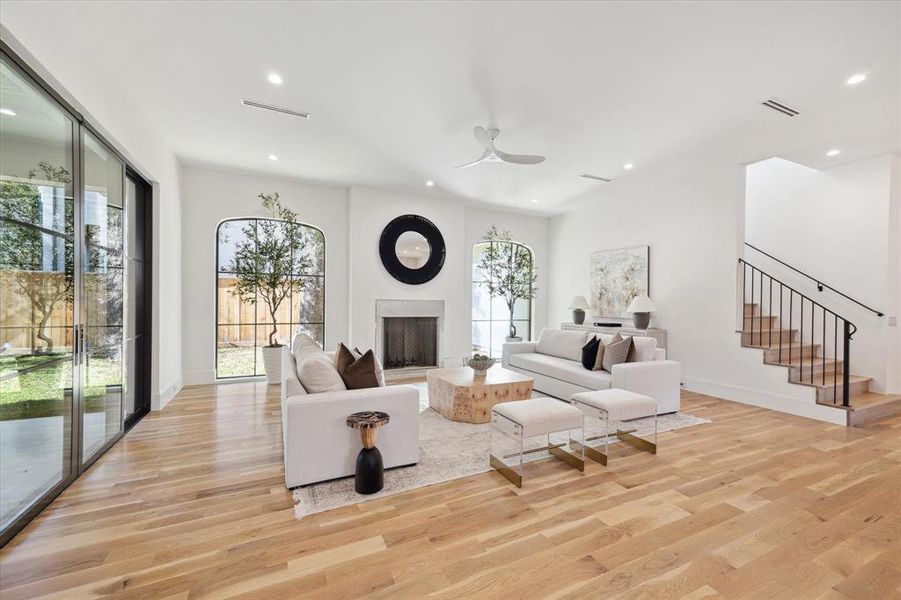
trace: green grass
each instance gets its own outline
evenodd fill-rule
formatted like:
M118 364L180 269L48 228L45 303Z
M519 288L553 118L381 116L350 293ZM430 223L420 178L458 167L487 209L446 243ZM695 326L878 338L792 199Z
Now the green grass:
M4 378L0 383L0 420L22 419L64 415L71 403L72 385L72 360L68 354L35 354L37 355L0 356L0 371ZM111 386L121 385L121 367L118 359L90 357L85 407L86 412L104 412L106 403L106 390ZM28 369L39 365L47 365L39 368Z
M227 347L223 346L218 349L217 377L227 377L254 376L254 349L252 346L236 347ZM265 374L262 357L262 349L258 348L257 367L260 375Z

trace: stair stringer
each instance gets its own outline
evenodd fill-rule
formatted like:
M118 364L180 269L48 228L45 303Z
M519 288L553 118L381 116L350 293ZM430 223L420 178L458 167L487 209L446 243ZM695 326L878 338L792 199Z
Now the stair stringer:
M843 410L817 404L815 388L788 382L788 371L786 367L764 363L764 354L761 349L741 346L741 333L734 333L735 347L739 351L734 353L735 372L728 382L722 381L714 381L687 376L683 376L684 387L689 390L721 398L785 413L844 426L846 422L846 416Z

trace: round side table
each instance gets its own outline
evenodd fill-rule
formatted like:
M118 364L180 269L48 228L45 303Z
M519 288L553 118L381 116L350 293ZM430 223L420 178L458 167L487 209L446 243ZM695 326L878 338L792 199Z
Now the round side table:
M363 447L359 453L356 461L355 480L355 492L362 494L372 494L382 490L384 483L384 470L382 456L375 444L378 429L388 423L390 418L387 413L374 411L367 411L352 414L347 417L346 422L347 426L360 430L360 434Z

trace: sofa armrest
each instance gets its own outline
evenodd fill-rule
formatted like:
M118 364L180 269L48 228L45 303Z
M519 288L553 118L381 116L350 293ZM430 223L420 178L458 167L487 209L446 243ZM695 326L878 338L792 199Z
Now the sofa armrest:
M525 353L535 353L537 346L537 342L505 342L502 346L502 366L505 367L509 365L509 357L514 354Z
M679 411L680 405L681 367L680 362L668 360L648 361L613 365L611 387L630 391L652 397L656 400L659 414Z

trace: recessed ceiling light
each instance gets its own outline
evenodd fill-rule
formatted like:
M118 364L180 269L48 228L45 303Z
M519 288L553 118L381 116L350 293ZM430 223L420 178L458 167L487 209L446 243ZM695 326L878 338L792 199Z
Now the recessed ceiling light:
M0 108L0 114L2 114L8 116L16 116L16 114L13 110L6 108Z
M634 166L633 163L627 163L623 165L623 168L627 170L631 170Z
M531 203L538 203L538 199L536 198L532 198L531 201Z
M842 152L838 149L832 149L826 152L826 156L831 157L839 155Z
M283 81L282 77L277 73L270 73L267 78L269 82L275 85L282 85Z
M269 160L273 161L277 161L278 160L278 156L273 154L269 154L271 155L268 155Z
M861 73L855 74L848 78L846 82L849 85L855 85L860 83L866 80L867 76L868 75Z
M428 187L432 187L436 184L431 180L427 180L424 184Z

